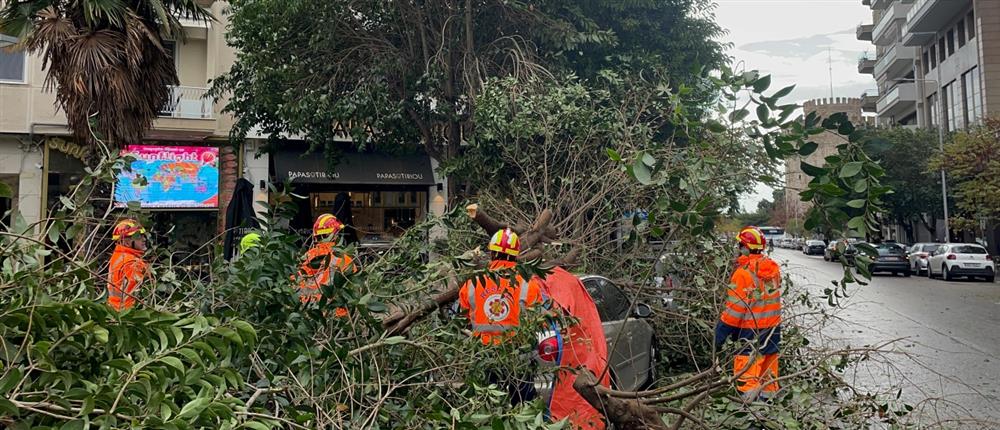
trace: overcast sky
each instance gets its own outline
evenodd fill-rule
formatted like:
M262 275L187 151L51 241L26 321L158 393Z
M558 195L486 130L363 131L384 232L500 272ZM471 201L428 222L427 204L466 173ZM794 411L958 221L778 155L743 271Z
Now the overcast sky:
M858 24L872 22L871 10L858 0L716 0L718 7L715 12L718 23L730 32L724 39L734 45L729 52L736 62L744 62L746 69L755 69L772 76L772 90L796 83L796 89L786 100L798 103L815 98L830 97L830 65L833 70L833 97L858 97L866 90L875 88L875 83L870 75L862 75L857 72L857 59L867 51L873 55L875 49L869 42L857 41L855 31ZM770 199L771 190L762 186L755 195L747 196L743 202L744 210L754 211L758 202L764 198Z

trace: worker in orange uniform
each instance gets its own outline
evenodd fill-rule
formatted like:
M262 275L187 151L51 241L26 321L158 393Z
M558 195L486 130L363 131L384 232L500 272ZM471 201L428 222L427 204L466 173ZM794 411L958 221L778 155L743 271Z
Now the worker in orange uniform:
M147 233L140 223L132 219L125 219L118 222L113 229L111 238L117 242L109 263L108 286L108 304L118 312L133 308L137 300L133 295L144 280L148 273L149 267L142 257L146 249L144 234Z
M352 257L348 255L339 255L335 249L339 240L339 235L345 226L336 217L330 214L322 214L316 220L313 227L313 233L314 245L307 251L298 276L297 292L300 300L303 304L319 302L322 297L322 287L332 281L334 271L345 273L357 271ZM349 314L346 308L340 307L335 310L335 316L339 318L345 317Z
M473 335L479 337L484 345L499 345L512 334L512 330L519 326L522 310L542 302L542 293L541 284L535 279L528 281L513 272L521 247L518 235L509 228L499 230L493 235L488 245L491 260L488 269L496 275L467 281L459 290L459 305L468 312L471 323ZM531 381L523 381L507 386L513 405L536 397ZM499 383L502 378L499 374L491 373L488 378L494 383Z
M737 378L737 388L749 402L761 398L768 399L776 393L779 387L775 380L779 377L778 356L781 333L781 315L780 270L778 264L763 254L767 242L762 232L755 227L745 227L737 237L740 250L736 268L731 278L724 310L716 327L715 338L718 348L728 339L750 343L734 357L734 374Z

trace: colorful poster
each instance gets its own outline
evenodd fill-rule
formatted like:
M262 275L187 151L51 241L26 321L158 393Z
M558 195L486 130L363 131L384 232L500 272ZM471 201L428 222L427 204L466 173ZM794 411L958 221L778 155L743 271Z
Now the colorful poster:
M131 165L131 172L124 172L119 176L115 190L116 205L123 206L132 201L139 201L142 208L181 208L210 209L218 207L219 178L218 161L219 151L217 147L186 146L130 145L123 150L123 155L129 155L135 158Z

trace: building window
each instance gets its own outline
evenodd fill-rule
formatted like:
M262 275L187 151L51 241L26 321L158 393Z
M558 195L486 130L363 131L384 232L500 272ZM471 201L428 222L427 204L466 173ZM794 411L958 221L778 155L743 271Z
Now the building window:
M963 82L965 86L965 92L967 101L966 104L967 110L968 124L975 124L979 122L983 116L983 107L981 81L980 73L977 66L963 75Z
M925 76L928 73L931 68L931 66L929 60L929 55L927 50L924 50L922 54L922 62Z
M966 18L968 30L968 39L970 40L975 38L977 33L974 11L970 11Z
M25 83L25 53L22 51L13 52L6 49L9 46L16 43L17 39L11 36L0 34L0 82L4 82Z
M948 50L948 56L954 55L955 47L955 33L954 29L948 31L946 35Z
M966 42L966 28L965 21L963 20L958 22L956 34L958 39L958 45L960 48L964 46Z
M929 124L932 127L939 125L939 118L940 106L938 106L938 94L936 93L928 97L927 101Z
M940 38L938 44L939 58L939 62L944 62L946 58L946 45L945 40L944 38Z
M964 128L963 119L963 113L961 89L956 83L958 81L953 81L944 87L945 101L947 112L947 126L949 131L955 131Z
M930 60L930 69L933 70L937 65L937 54L936 47L937 46L933 45L930 48L929 52Z

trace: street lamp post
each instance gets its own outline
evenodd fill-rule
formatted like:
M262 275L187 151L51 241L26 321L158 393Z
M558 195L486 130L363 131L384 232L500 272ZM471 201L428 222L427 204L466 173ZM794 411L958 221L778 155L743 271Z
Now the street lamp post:
M938 113L939 115L936 126L938 130L938 137L939 149L943 157L944 149L944 130L942 124L946 116L945 103L942 92L942 89L939 81L934 79L914 79L908 79L894 80L894 82L912 82L916 83L931 82L936 86L937 102L941 107ZM942 163L940 171L944 227L944 243L950 242L950 231L947 192L946 174Z

